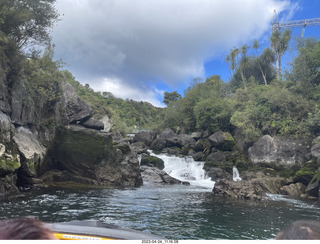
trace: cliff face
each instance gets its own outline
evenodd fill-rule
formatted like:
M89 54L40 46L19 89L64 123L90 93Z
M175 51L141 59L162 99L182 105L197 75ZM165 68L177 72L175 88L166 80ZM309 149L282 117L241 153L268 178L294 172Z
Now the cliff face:
M137 186L142 184L138 161L135 153L130 150L122 151L121 142L114 142L111 135L101 132L95 129L103 129L103 123L92 118L92 108L79 98L72 85L66 82L53 82L53 91L56 95L53 100L44 96L35 96L25 82L22 76L16 78L14 82L9 85L4 74L4 69L0 66L0 197L7 194L14 194L19 192L18 187L30 186L35 184L40 185L58 182L62 185L67 182L82 184L87 187L94 186Z

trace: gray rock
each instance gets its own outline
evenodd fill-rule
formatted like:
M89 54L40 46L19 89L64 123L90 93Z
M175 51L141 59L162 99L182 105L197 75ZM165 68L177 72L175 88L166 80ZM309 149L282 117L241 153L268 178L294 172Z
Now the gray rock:
M113 123L111 119L110 120L109 116L105 115L100 121L104 124L104 129L101 131L106 132L110 132L111 128L113 127Z
M311 155L316 158L318 158L316 159L320 158L320 143L316 143L318 144L314 144L311 149Z
M149 154L142 154L141 157L141 163L139 164L144 165L145 165L153 167L156 167L160 169L161 170L165 169L164 168L164 161L161 159L157 157L148 155Z
M129 186L133 187L140 186L142 182L137 154L132 150L128 144L121 140L117 142L113 140L110 134L100 132L96 130L88 129L78 126L70 126L58 128L55 139L47 157L51 160L51 170L58 170L62 172L59 179L60 182L64 182L73 181L78 184L86 185L87 188L96 185L103 187L124 187ZM43 179L45 184L51 183ZM44 172L49 170L47 168Z
M192 134L190 135L193 139L198 140L202 138L202 134L204 133L201 132L192 132L194 133L190 133Z
M3 143L7 143L11 141L11 134L13 133L14 129L14 127L9 116L5 114L0 111L0 139Z
M15 136L14 134L13 141L16 143L21 154L25 159L35 161L43 158L46 152L46 148L41 145L41 144L37 138L38 137L27 128L23 127L19 127L16 131Z
M306 156L310 149L310 140L291 140L287 139L273 138L268 135L264 136L257 142L248 150L250 160L254 163L264 163L281 165L286 166L290 166L297 165L301 166L307 160Z
M140 166L142 178L144 183L149 183L158 185L159 184L181 184L181 181L174 178L167 174L165 171L161 170L156 167Z
M235 143L234 139L230 133L221 131L219 131L215 133L208 138L212 145L218 149L224 151L231 151L233 148L235 144Z
M63 105L65 108L66 115L69 123L75 123L80 121L84 121L88 119L92 116L92 108L86 103L80 99L76 92L74 87L69 83L65 82L62 82L61 87L62 85L62 96L61 101Z
M7 198L7 196L11 194L18 194L19 192L19 190L16 185L17 178L16 174L9 174L5 176L0 178L0 200L8 199Z
M299 196L300 196L305 193L306 187L305 185L300 182L297 183L288 185L286 185L280 188L280 193L284 195Z
M262 179L256 179L245 181L245 180L233 182L233 181L223 179L216 181L214 187L213 192L218 195L225 196L233 198L240 198L254 200L260 200L265 197L267 193L280 194L280 188L287 184L288 182L286 179L282 178L267 177Z
M87 120L80 124L87 128L98 130L102 130L104 129L104 125L103 122L92 118L91 118Z
M154 131L150 131L144 130L142 131L138 131L140 132L136 133L133 139L134 142L143 142L145 145L150 146L152 142L153 142L156 137L156 132Z
M205 161L212 162L222 163L226 162L227 158L227 157L226 153L225 153L221 151L217 151L219 152L214 152L208 155L207 160Z

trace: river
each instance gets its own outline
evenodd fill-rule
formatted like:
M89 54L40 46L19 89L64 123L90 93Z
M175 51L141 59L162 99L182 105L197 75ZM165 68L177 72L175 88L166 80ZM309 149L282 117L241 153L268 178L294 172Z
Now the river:
M0 218L4 219L22 216L33 216L47 222L61 222L75 220L96 220L150 233L165 237L169 239L204 239L261 240L272 239L281 230L294 221L300 219L307 219L320 220L320 206L317 201L294 199L279 195L270 195L262 201L252 201L225 199L214 195L206 182L205 187L195 184L189 186L181 185L155 186L148 183L139 188L117 189L95 189L89 190L79 189L75 190L54 188L38 188L25 192L22 197L0 202Z

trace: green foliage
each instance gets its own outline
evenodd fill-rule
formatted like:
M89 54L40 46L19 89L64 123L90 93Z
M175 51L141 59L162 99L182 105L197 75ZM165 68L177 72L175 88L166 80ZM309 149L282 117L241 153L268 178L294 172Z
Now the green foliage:
M63 76L59 70L62 64L62 61L53 61L53 48L50 44L45 50L42 57L36 57L24 60L24 74L27 80L27 84L29 89L30 94L34 97L35 100L41 100L49 102L53 102L59 100L61 93L59 86L59 83L63 80Z
M113 130L125 134L136 131L142 129L156 129L158 124L160 120L159 116L162 109L154 107L153 105L147 102L140 102L127 99L128 100L124 100L120 98L117 98L109 92L96 92L87 84L83 85L76 81L70 72L64 70L63 74L65 79L72 84L75 88L81 99L87 102L93 109L95 118L100 119L107 115L110 117L113 122Z
M54 7L55 0L0 0L0 32L3 40L14 43L19 49L28 44L40 44L50 40L48 29L52 27L58 17L58 15Z
M0 174L6 174L10 172L14 172L16 170L21 167L21 166L20 162L16 160L12 160L1 158L0 161Z
M176 91L170 93L169 92L165 92L164 94L164 98L163 103L167 105L172 102L181 99L181 95Z
M231 118L231 123L236 127L241 130L247 142L254 141L264 134L268 134L273 136L280 135L302 136L306 133L305 126L305 121L314 104L302 96L291 92L282 85L280 84L273 84L268 86L255 85L246 90L238 89L233 96L231 100L235 111Z
M230 126L229 121L232 113L227 96L227 85L221 80L220 76L212 76L202 83L193 84L193 87L186 90L185 97L175 102L171 102L165 110L163 115L164 119L161 128L170 128L175 129L178 127L182 128L187 132L191 132L195 130L207 130L211 132L219 130L229 130Z

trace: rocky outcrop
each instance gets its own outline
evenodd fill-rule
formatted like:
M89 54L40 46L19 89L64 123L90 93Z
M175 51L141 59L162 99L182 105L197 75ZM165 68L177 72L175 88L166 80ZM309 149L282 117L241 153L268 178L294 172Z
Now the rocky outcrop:
M102 121L91 118L81 123L81 125L87 128L91 129L100 130L104 130L104 123Z
M286 166L291 166L296 165L301 166L305 162L309 160L309 154L310 150L311 142L310 140L293 140L287 139L273 138L268 135L264 136L251 147L250 147L248 151L251 162L258 164L274 164Z
M140 132L136 133L133 139L134 142L143 142L146 146L150 146L152 142L153 142L156 137L156 132L154 131L148 131L144 130L142 131L138 131Z
M34 90L25 83L22 76L17 75L12 82L10 89L7 87L5 74L0 72L0 184L0 196L17 192L19 187L34 185L59 185L63 187L71 185L85 187L113 187L138 186L142 184L142 180L136 151L131 149L130 145L122 138L118 141L110 134L99 132L110 130L112 125L106 116L100 120L92 118L93 111L89 105L80 99L74 87L69 82L53 82L51 86L52 90L42 93ZM79 126L67 126L75 123Z
M277 177L278 178L272 177L266 177L261 179L256 179L237 181L232 181L223 179L216 181L215 185L213 190L214 194L221 196L225 196L233 198L240 198L254 200L260 200L265 197L267 193L280 194L280 188L287 183L288 183L286 179Z
M75 89L70 83L66 82L62 82L61 86L62 90L61 102L63 107L65 108L65 116L67 117L68 123L75 123L87 120L88 119L92 116L92 108L86 103L80 99L75 90Z
M103 133L96 130L86 129L80 126L69 126L65 127L60 127L57 131L55 139L49 151L46 161L44 163L46 167L41 170L43 173L41 177L45 185L57 185L55 183L67 185L72 181L74 186L78 184L83 186L90 187L98 186L103 187L113 187L140 186L142 183L138 159L136 154L132 152L128 144L125 146L123 142L117 143L112 140L111 134Z
M144 183L148 183L157 185L168 184L180 184L183 183L179 180L174 178L169 175L164 171L156 167L145 166L141 166L141 172L142 178Z
M173 130L169 129L165 129L150 145L150 149L157 151L161 151L165 148L177 148L176 152L180 151L183 147L190 147L194 146L196 142L190 135L182 134L179 135L173 132Z
M221 131L219 131L208 137L209 141L211 142L214 147L222 151L231 151L233 148L235 144L235 143L234 139L230 133Z
M141 160L140 165L144 165L152 167L155 167L161 170L165 169L164 168L164 161L161 159L157 157L149 155L144 153L144 154L141 155Z
M280 188L280 194L294 196L304 196L306 188L306 186L300 182L296 183L294 183L287 185L286 185Z

